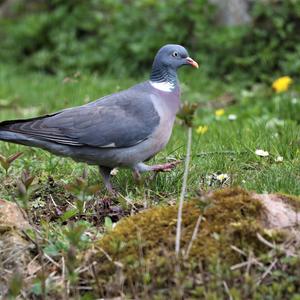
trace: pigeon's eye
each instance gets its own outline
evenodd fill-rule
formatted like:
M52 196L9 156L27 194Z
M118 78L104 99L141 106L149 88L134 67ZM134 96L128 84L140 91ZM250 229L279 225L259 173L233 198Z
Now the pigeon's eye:
M176 51L175 50L172 54L173 57L178 57L178 52Z

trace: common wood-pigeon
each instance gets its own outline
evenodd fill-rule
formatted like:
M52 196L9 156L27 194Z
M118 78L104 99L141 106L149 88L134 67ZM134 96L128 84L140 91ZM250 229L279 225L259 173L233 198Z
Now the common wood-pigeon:
M57 155L70 157L75 160L98 166L106 187L109 191L113 191L110 181L110 171L116 167L124 167L132 169L137 175L146 171L162 171L169 170L175 165L171 163L149 166L144 163L164 148L170 138L176 114L180 106L180 89L176 71L180 66L189 65L198 68L198 64L190 58L186 49L179 45L169 44L162 47L157 53L153 63L150 80L140 83L126 90L106 96L88 104L63 110L55 113L29 119L5 121L0 123L0 140L44 149Z

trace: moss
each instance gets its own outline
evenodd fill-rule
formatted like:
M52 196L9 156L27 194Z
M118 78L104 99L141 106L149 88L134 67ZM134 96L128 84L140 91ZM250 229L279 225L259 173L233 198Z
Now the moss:
M262 206L260 202L252 198L250 194L240 189L226 189L215 193L210 197L205 200L205 206L202 200L196 199L185 202L183 210L182 241L182 248L185 249L189 243L199 215L203 215L203 220L197 238L193 243L192 256L203 257L209 254L219 252L225 253L229 242L238 242L239 244L245 240L249 243L249 237L257 232L260 228L258 221L262 211ZM140 258L140 247L143 251L143 258L150 258L156 256L165 248L172 252L175 247L175 237L177 217L177 206L170 206L168 207L159 207L151 209L134 216L122 220L113 231L99 242L99 246L110 254L114 260L122 261L128 255L136 258Z
M267 211L261 201L253 194L239 188L228 188L197 198L184 202L183 213L181 248L183 253L178 259L174 253L178 206L163 206L150 209L133 216L122 219L114 229L97 242L90 258L94 268L92 276L95 280L96 295L107 298L126 294L129 298L152 299L180 299L184 298L193 299L219 299L228 297L228 293L224 287L224 281L230 288L230 292L237 299L259 299L267 293L272 298L276 288L278 296L284 293L288 284L293 291L300 291L300 287L294 275L299 273L300 258L294 257L287 257L287 252L275 250L257 238L257 233L271 243L284 243L288 240L283 230L267 230L264 226L264 221ZM257 281L264 276L264 272L274 261L278 261L275 272L269 274L269 282L275 281L270 285L257 285ZM203 216L200 227L188 257L183 256L188 247L199 216ZM280 194L280 198L299 210L299 198ZM259 263L249 264L249 273L245 271L245 267L249 262L249 256ZM234 270L230 268L235 264L244 266ZM288 280L284 277L287 270L290 274ZM233 250L232 246L240 249L241 251ZM275 283L279 277L281 282Z
M162 291L168 286L168 297L178 297L178 283L183 290L188 289L195 293L195 283L200 272L210 272L210 268L221 268L224 275L231 272L229 267L233 264L238 263L248 258L232 250L232 245L247 253L258 256L270 250L257 237L258 232L263 236L267 236L268 240L273 237L268 236L260 222L260 220L264 213L263 205L249 193L239 188L215 191L212 195L186 201L183 208L183 215L181 249L186 250L190 242L198 217L202 215L202 221L196 238L191 249L188 260L183 257L176 259L174 252L178 206L166 206L153 208L133 216L125 218L118 223L115 229L98 241L92 260L97 262L95 271L106 287L110 286L110 291L116 289L115 285L121 278L125 279L125 290L144 291L146 285L151 290ZM212 284L209 276L202 281L208 280ZM172 296L172 290L176 295Z

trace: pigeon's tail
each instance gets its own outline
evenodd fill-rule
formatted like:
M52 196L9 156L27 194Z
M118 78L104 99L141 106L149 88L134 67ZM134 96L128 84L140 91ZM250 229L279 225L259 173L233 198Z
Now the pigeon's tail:
M25 132L22 132L22 127L30 124L33 119L21 120L22 119L18 120L14 120L4 121L0 123L0 140L5 141L12 143L19 144L27 146L36 147L41 147L41 141L40 141L33 136L30 135Z
M19 130L19 128L28 120L10 120L6 121L0 122L0 140L20 144L24 144L28 138L23 134Z
M0 140L23 145L35 147L41 147L41 141L33 135L30 133L31 125L34 120L38 120L41 118L30 118L32 119L27 119L11 120L0 122ZM36 130L37 133L40 130Z
M40 139L37 137L21 133L9 131L8 129L3 128L0 123L0 140L12 143L38 148L46 150L56 155L63 156L71 156L68 147L62 147L61 145Z
M0 140L18 144L20 144L28 146L35 146L35 141L31 138L23 134L9 131L4 128L1 128L1 125L0 128Z

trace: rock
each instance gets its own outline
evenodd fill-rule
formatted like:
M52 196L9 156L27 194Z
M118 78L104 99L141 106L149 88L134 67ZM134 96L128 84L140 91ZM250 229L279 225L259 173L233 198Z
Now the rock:
M0 299L6 294L11 277L17 274L23 276L27 271L27 266L32 259L30 252L31 243L24 238L21 230L30 228L30 225L17 205L8 201L0 199Z
M274 229L287 229L291 227L300 226L300 212L298 212L300 208L300 200L295 197L288 196L279 194L254 194L254 198L258 199L263 205L265 209L265 218L262 219L262 222L266 228Z
M30 224L28 222L24 217L25 215L23 211L14 203L1 199L0 200L0 233L5 232L12 229L20 229L18 230L26 229L30 228Z

